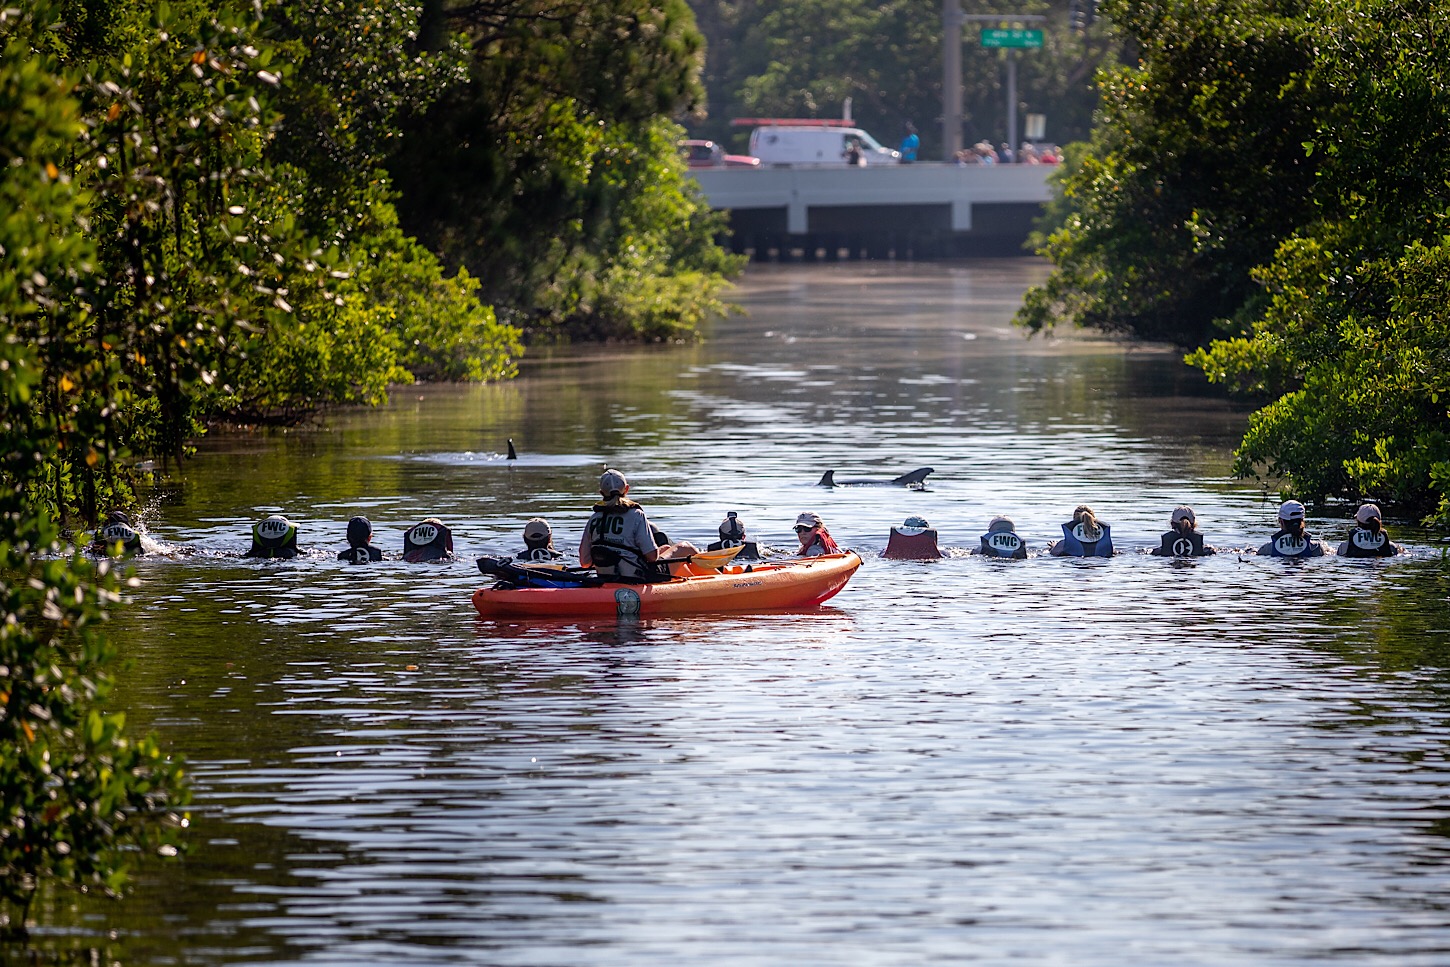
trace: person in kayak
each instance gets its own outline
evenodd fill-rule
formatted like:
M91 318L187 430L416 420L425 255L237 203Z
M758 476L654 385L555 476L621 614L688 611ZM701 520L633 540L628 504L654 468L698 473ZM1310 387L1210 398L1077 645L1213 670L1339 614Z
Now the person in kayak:
M298 531L296 525L282 515L270 515L252 526L252 545L245 557L269 559L290 559L298 556L297 541Z
M1323 557L1326 552L1324 545L1305 530L1305 506L1297 500L1288 500L1281 504L1278 514L1279 530L1256 552L1262 556L1301 558Z
M661 548L657 545L649 520L640 505L628 499L629 485L624 475L617 470L606 469L600 478L599 485L602 500L594 506L579 545L579 557L582 567L593 567L600 576L637 581L659 580L665 577L654 565L661 555Z
M888 544L882 556L887 559L904 560L934 560L943 557L937 543L938 533L924 517L914 515L906 518L901 525L891 527L888 539Z
M1355 516L1355 524L1337 550L1338 555L1356 558L1389 557L1400 553L1405 549L1392 541L1383 529L1380 509L1373 503L1364 503L1358 509Z
M524 549L515 553L512 558L517 561L536 562L549 562L561 559L564 555L553 546L551 527L545 519L536 517L526 523L523 530Z
M819 516L809 511L798 515L794 528L797 537L800 542L797 557L812 557L842 552L834 541Z
M740 520L736 511L729 511L718 529L720 540L707 546L707 550L714 551L737 547L741 548L733 560L759 560L761 557L757 543L747 539L745 523Z
M999 515L992 518L986 533L980 536L980 546L974 553L991 557L1010 559L1025 559L1027 555L1027 544L1015 531L1015 523L1008 517Z
M429 517L407 530L404 535L404 550L403 561L411 563L442 562L454 560L454 549L451 530L435 517Z
M143 553L141 534L134 528L128 515L121 511L113 511L107 515L105 523L97 530L94 541L90 549L95 554L108 554L119 547L119 553L126 555L134 555Z
M382 551L371 543L372 529L368 518L361 516L354 516L347 524L346 537L349 545L347 549L338 552L337 559L356 564L361 564L382 561Z
M1070 522L1062 524L1063 539L1048 545L1051 556L1097 557L1110 557L1114 554L1109 525L1099 522L1092 508L1087 505L1080 505L1075 508Z
M1169 557L1195 557L1215 554L1215 549L1205 544L1202 535L1196 530L1196 519L1193 509L1184 504L1174 508L1170 516L1170 530L1161 535L1160 546L1150 551L1151 555Z

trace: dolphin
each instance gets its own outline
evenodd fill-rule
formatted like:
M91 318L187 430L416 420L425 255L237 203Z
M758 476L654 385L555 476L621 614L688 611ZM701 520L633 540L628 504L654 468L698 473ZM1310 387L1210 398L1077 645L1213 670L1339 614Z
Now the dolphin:
M838 480L834 478L834 470L826 471L817 485L825 487L856 486L898 486L916 489L925 489L925 478L933 472L933 468L923 467L891 479L856 479Z

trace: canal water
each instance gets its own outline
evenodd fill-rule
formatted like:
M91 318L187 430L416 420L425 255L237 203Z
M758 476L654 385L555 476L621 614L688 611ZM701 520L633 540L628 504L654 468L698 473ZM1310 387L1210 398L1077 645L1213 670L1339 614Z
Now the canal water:
M1385 563L1330 559L1294 564L1243 554L1270 534L1277 497L1227 474L1248 411L1216 397L1168 351L1088 338L1026 339L1009 325L1025 288L1046 275L1037 260L910 265L752 266L737 295L748 313L720 321L701 345L567 350L534 358L505 386L405 388L385 410L343 413L294 432L218 435L205 443L184 487L154 494L145 525L163 552L136 562L140 585L114 629L131 664L117 696L130 720L187 758L196 793L189 854L143 867L133 897L115 905L48 900L34 945L43 955L125 964L1244 964L1442 964L1450 960L1450 578L1437 535L1392 522L1413 553ZM477 555L512 552L527 518L548 517L562 546L575 546L603 463L628 473L633 493L670 537L707 544L726 511L738 511L755 540L789 549L795 515L812 510L867 562L844 592L817 611L627 622L483 622L470 609ZM1038 553L1079 502L1110 523L1121 554L1111 560L992 562L966 556L994 514L1008 514ZM1184 563L1147 556L1177 503L1190 503L1218 556ZM303 558L279 563L241 560L250 521L275 511L300 524ZM882 561L889 526L915 513L934 523L950 556L930 563ZM451 525L460 560L447 566L401 563L402 530L431 514ZM359 569L334 560L350 516L369 515L388 561ZM929 488L817 487L820 476L886 478L930 466ZM1311 529L1336 543L1347 529L1344 515L1310 519Z

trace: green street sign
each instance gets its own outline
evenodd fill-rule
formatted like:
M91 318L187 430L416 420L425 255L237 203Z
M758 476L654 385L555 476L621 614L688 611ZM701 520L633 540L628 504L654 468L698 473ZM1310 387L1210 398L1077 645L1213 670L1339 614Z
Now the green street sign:
M985 48L1041 48L1043 44L1043 31L1038 29L982 29L980 33L981 46Z

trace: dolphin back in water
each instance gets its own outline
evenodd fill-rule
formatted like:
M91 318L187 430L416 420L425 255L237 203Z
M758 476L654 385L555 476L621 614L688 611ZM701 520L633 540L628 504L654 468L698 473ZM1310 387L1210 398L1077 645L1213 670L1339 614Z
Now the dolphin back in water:
M855 479L837 480L834 476L834 470L829 470L824 473L818 485L825 487L854 486L898 486L919 489L925 488L925 478L933 472L933 468L923 467L891 479Z

